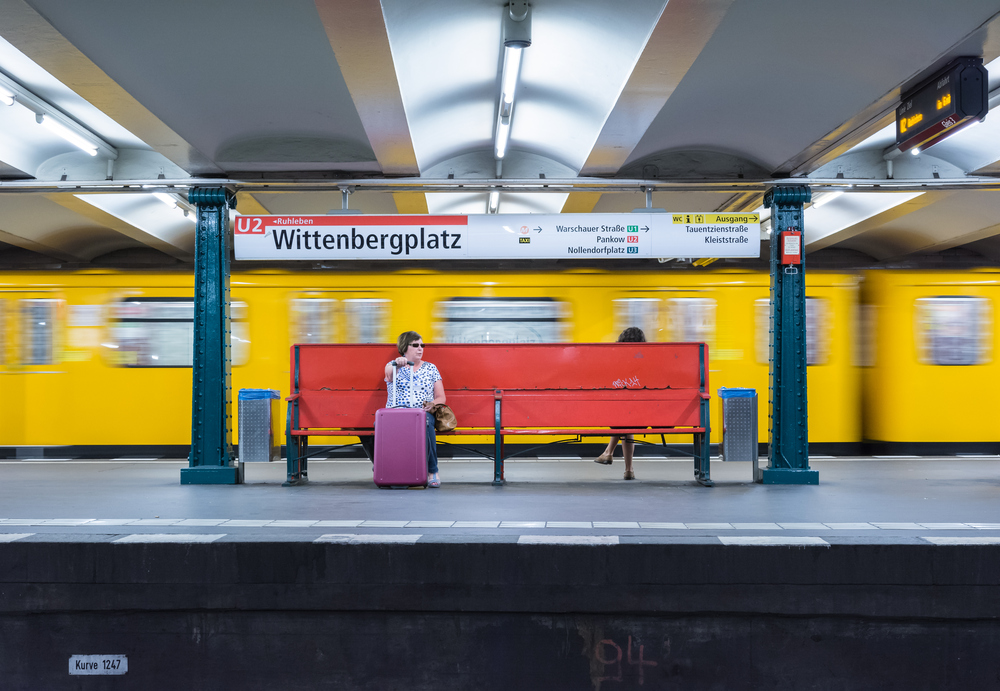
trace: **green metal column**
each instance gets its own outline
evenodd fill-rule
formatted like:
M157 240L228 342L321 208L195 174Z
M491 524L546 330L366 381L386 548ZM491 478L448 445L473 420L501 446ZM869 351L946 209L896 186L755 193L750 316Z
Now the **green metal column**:
M769 376L769 464L762 472L761 481L765 484L818 484L818 472L809 468L808 443L807 370L804 240L800 240L800 264L782 264L781 254L785 233L803 232L803 204L811 200L811 190L804 186L783 186L770 189L764 197L764 206L772 209L772 232L770 246L770 298L771 302Z
M235 207L235 196L223 187L211 188L192 188L187 199L198 208L195 251L195 288L194 311L192 434L189 467L181 470L181 484L238 484L242 482L240 466L234 463L231 442L231 386L229 277L230 271L230 246L229 209Z

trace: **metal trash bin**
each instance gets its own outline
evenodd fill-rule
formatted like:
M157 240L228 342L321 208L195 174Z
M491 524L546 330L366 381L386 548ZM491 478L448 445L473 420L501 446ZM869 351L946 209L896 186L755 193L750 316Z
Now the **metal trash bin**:
M720 445L722 461L751 461L753 465L753 481L757 482L759 473L758 462L758 428L757 423L758 401L755 389L722 387L718 391L721 406L722 440Z
M238 457L240 462L263 462L280 461L280 446L275 444L275 429L280 391L267 389L240 389L238 396Z

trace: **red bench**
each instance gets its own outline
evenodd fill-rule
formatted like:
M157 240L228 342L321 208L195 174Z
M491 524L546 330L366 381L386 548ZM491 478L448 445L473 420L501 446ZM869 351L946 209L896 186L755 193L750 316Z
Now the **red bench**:
M711 487L709 467L709 405L707 347L702 343L612 343L604 344L431 344L427 350L428 360L440 369L449 405L454 409L460 427L452 433L438 434L439 441L464 435L493 435L494 484L504 484L504 440L530 435L553 435L580 438L632 433L660 435L665 446L666 435L693 435L696 481ZM386 404L386 388L380 377L387 362L398 354L393 345L299 344L291 349L291 394L288 398L287 439L288 486L307 481L308 438L372 435L375 411Z

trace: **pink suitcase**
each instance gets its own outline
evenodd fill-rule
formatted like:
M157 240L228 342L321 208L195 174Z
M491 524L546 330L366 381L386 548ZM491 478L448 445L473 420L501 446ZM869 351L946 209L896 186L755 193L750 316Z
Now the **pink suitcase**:
M376 411L375 422L374 481L377 486L382 487L400 486L405 487L415 486L426 487L427 482L426 433L426 414L422 408L384 408ZM395 386L392 385L393 397L389 404L395 403L394 398Z

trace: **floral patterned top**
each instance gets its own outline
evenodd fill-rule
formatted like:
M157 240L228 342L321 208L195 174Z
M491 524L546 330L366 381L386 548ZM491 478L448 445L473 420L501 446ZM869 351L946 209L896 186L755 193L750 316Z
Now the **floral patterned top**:
M436 366L427 362L422 362L418 369L408 366L397 368L395 384L395 398L393 394L393 384L390 380L388 387L387 407L408 408L419 408L423 406L424 401L433 399L434 383L443 380Z

